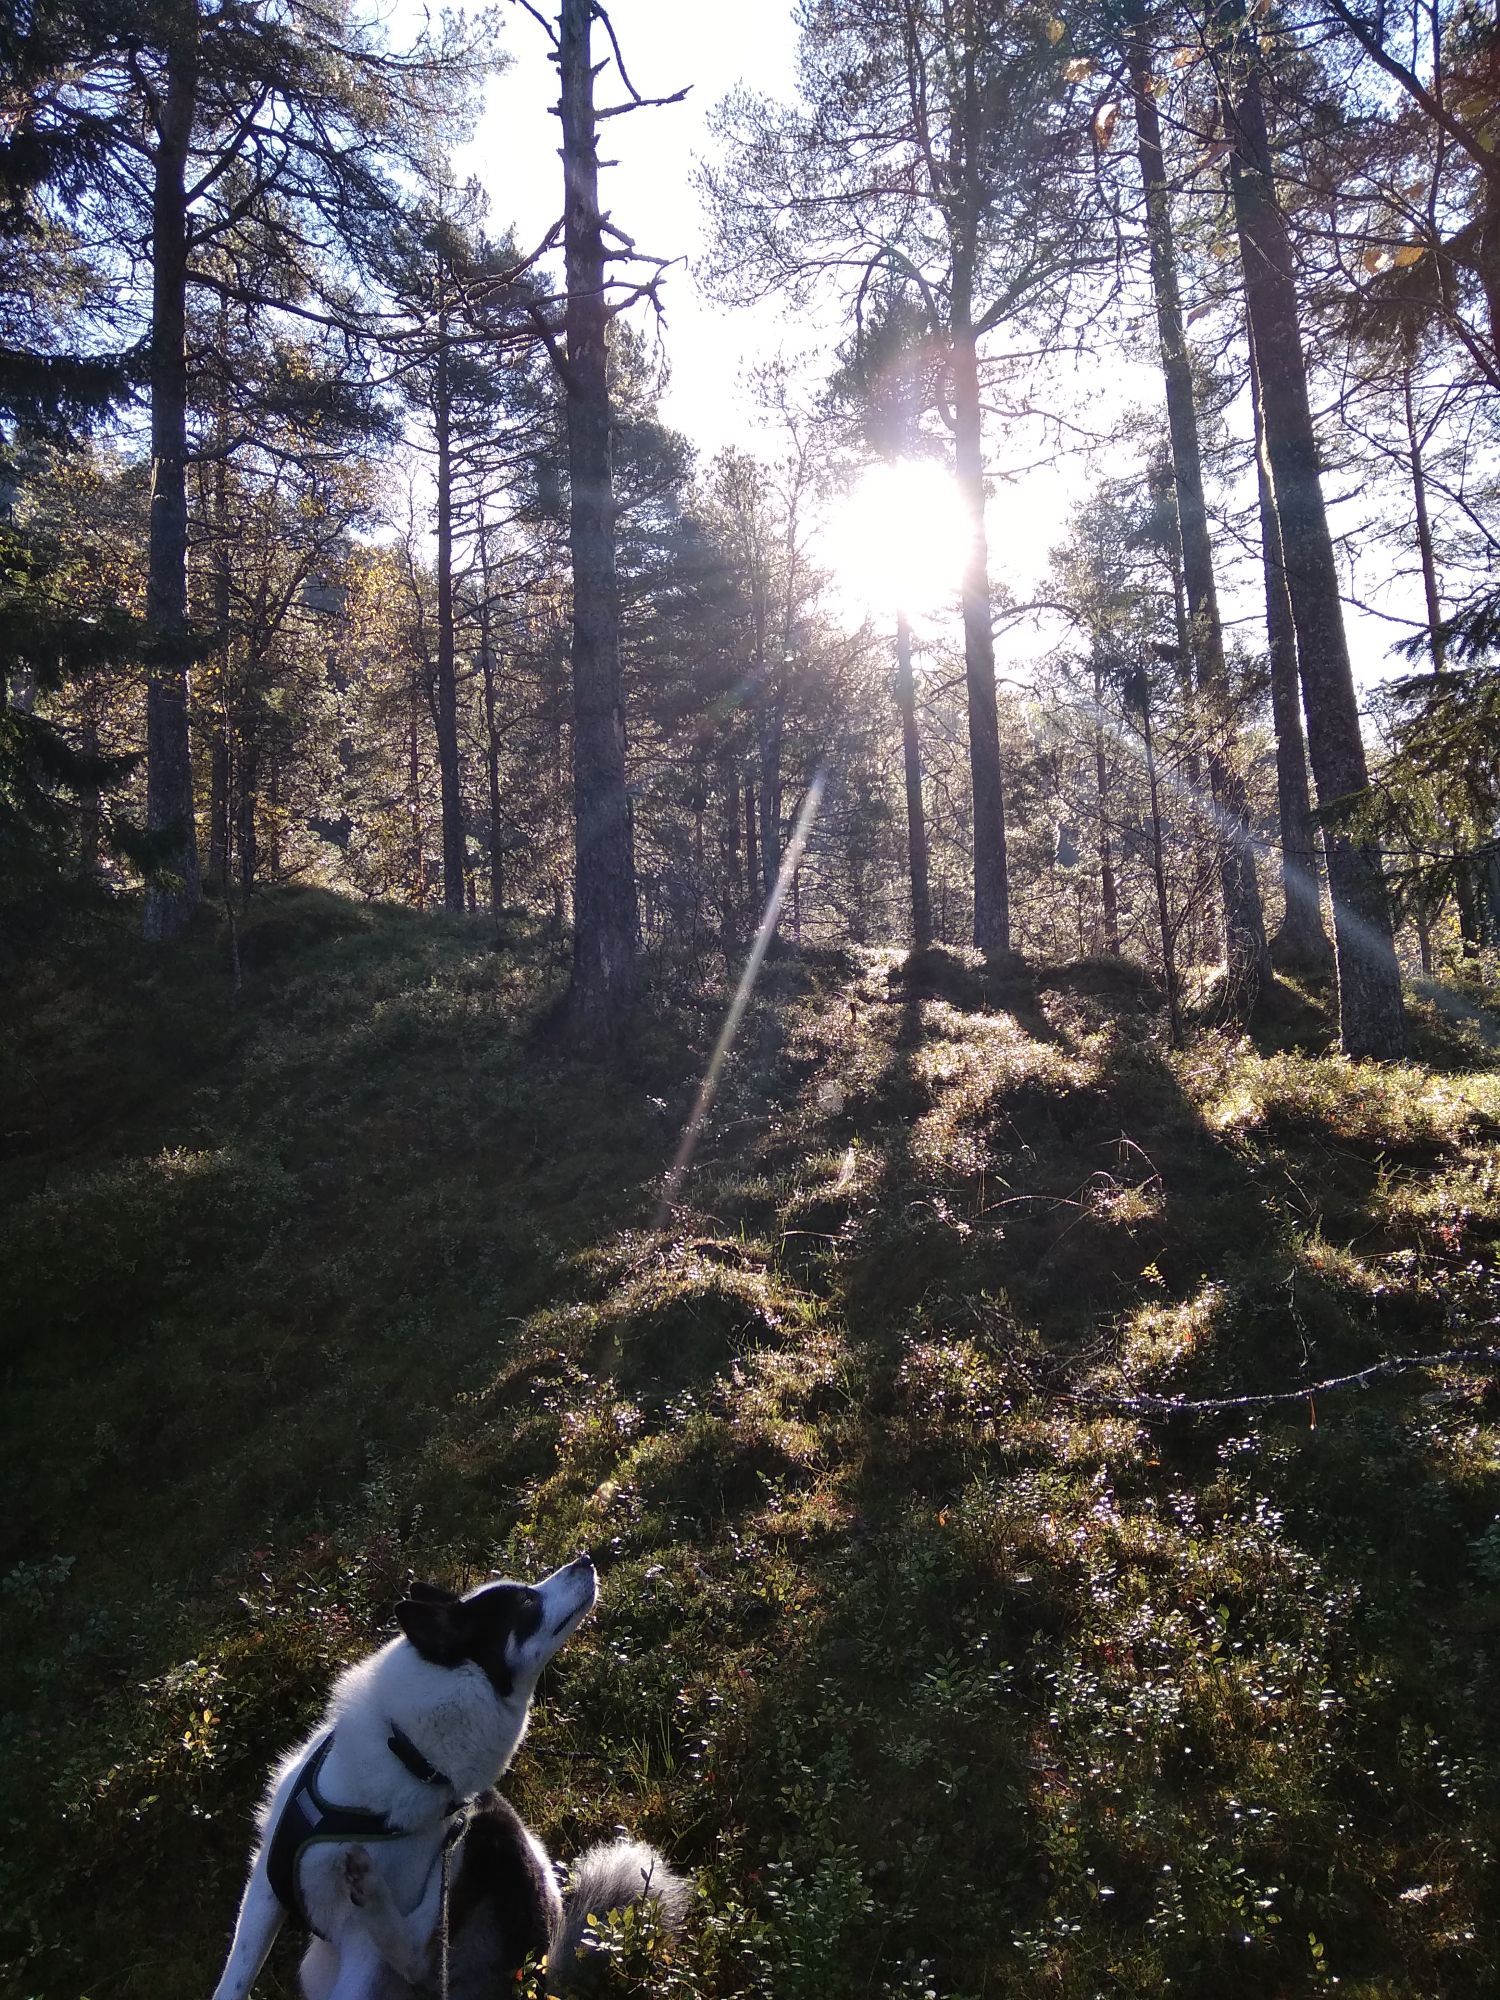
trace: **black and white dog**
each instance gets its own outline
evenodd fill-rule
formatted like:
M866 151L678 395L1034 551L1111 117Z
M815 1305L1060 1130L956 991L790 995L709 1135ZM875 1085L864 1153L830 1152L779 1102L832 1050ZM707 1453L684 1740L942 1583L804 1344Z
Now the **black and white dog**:
M278 1765L260 1816L261 1836L216 2000L246 2000L285 1916L300 1916L313 1935L300 1969L306 2000L404 2000L436 1975L442 1945L444 1879L452 1883L446 1924L450 2000L497 1993L530 1953L546 1953L549 1989L566 1981L590 1916L651 1896L674 1927L685 1912L691 1889L651 1848L629 1841L592 1848L574 1864L566 1897L560 1894L547 1853L492 1788L524 1736L537 1677L596 1602L597 1580L591 1561L583 1556L534 1586L492 1582L464 1596L419 1583L396 1611L402 1635L341 1675L319 1728Z

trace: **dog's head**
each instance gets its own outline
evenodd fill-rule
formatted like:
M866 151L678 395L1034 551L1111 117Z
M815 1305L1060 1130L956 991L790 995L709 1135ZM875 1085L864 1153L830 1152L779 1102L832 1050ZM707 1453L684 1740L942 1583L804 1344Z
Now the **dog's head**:
M503 1701L528 1701L541 1670L582 1621L597 1599L597 1577L590 1558L581 1556L534 1586L508 1581L486 1584L462 1597L434 1584L414 1583L410 1596L397 1607L397 1620L407 1641L428 1663L452 1669L471 1662L481 1668Z

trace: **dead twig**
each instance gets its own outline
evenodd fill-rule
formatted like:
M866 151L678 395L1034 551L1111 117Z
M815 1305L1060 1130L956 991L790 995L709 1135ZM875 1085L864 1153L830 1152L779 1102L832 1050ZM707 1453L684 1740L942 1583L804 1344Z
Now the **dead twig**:
M1221 1414L1296 1404L1351 1387L1362 1387L1378 1379L1424 1369L1500 1362L1500 1347L1488 1345L1459 1348L1432 1354L1393 1357L1352 1372L1283 1391L1239 1396L1195 1399L1184 1396L1143 1395L1114 1397L1087 1393L1070 1394L1066 1400L1119 1414L1156 1418Z

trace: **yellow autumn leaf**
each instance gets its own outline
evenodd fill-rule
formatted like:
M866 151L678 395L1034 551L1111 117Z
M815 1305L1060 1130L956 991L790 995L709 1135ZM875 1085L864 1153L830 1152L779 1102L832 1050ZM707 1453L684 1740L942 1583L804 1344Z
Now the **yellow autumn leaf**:
M1072 60L1066 65L1063 73L1065 81L1072 83L1084 80L1093 73L1094 65L1092 59L1081 57Z
M1049 42L1055 45L1061 40L1066 31L1064 22L1054 17L1048 20L1046 32Z
M1418 244L1407 244L1395 249L1393 261L1397 267L1408 268L1419 262L1426 254L1426 246Z
M1199 60L1203 53L1201 48L1185 48L1177 49L1173 56L1173 67L1180 70L1191 66Z
M1390 253L1386 250L1378 248L1370 248L1363 253L1362 262L1366 273L1377 274L1390 267L1393 260Z
M1099 108L1095 115L1093 126L1096 142L1102 148L1108 147L1111 142L1119 115L1119 104L1110 103Z

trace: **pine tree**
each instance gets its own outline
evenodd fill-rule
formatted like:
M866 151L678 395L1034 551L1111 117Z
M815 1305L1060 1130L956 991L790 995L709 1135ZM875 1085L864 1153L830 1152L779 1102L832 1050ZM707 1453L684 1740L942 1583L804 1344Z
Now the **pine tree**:
M1337 569L1324 505L1303 348L1291 242L1277 196L1254 36L1234 9L1218 16L1226 34L1223 108L1241 265L1260 387L1265 436L1296 636L1310 754L1324 823L1327 869L1333 905L1341 1046L1350 1055L1397 1059L1406 1052L1406 1034L1389 904L1378 846L1348 829L1348 817L1366 802L1368 772L1343 622Z

